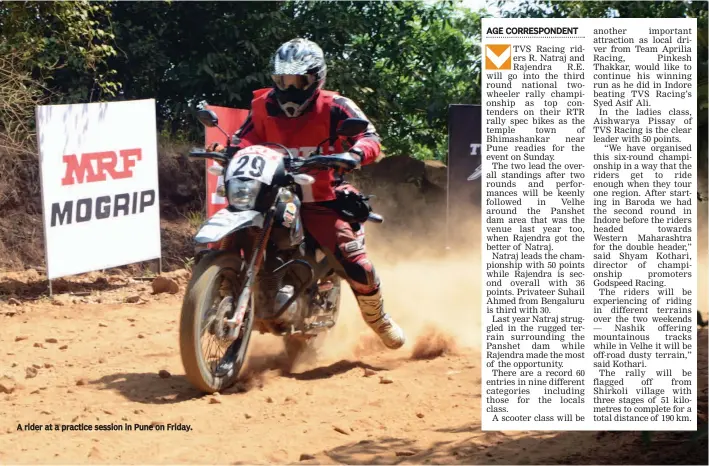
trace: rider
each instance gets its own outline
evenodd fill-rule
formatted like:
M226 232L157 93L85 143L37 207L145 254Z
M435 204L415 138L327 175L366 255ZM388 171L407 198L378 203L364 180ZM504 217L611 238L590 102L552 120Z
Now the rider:
M305 39L298 38L282 44L273 57L271 63L271 76L274 82L274 87L255 91L249 116L233 137L238 149L268 141L282 144L301 156L306 156L322 141L331 136L334 147L324 147L323 155L344 151L336 135L337 126L347 118L367 118L353 101L334 92L323 89L327 68L323 52L317 44ZM364 320L389 349L398 349L405 343L405 335L400 326L384 311L380 280L365 250L364 225L351 224L339 218L335 210L336 191L334 187L335 176L332 169L314 175L316 182L310 186L302 186L303 201L302 218L305 230L324 248L330 251L343 267L348 282L355 296ZM372 123L363 134L350 139L351 147L348 152L359 161L359 166L377 162L382 157L379 137ZM221 146L215 142L210 150L223 150Z

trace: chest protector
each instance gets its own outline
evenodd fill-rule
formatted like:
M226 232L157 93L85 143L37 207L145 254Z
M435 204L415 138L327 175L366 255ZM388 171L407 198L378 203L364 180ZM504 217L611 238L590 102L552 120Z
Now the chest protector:
M294 118L289 118L284 115L272 116L268 114L266 106L268 93L272 90L268 88L255 91L252 103L252 120L257 133L261 136L264 141L282 144L289 149L292 154L301 157L307 157L317 146L321 142L331 136L332 132L330 115L334 97L339 94L331 91L320 90L318 98L313 102L313 107L301 116ZM333 170L310 172L315 179L315 183L309 186L302 186L303 202L319 202L333 200L337 197L334 188L335 179ZM321 149L321 155L343 152L343 147L338 139L332 147L326 142Z

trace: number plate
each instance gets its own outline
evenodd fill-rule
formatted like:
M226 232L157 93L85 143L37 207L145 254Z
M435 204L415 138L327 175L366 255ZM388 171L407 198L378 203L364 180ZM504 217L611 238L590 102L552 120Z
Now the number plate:
M263 146L250 146L238 152L228 165L225 178L227 181L233 178L241 177L253 179L257 180L267 185L271 184L282 155L278 152Z

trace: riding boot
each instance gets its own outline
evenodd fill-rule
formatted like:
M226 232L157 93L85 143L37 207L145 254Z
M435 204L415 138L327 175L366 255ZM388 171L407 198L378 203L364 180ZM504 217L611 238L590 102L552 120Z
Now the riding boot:
M386 347L393 349L398 349L404 345L406 339L403 329L383 310L383 298L380 288L372 295L355 294L362 316L365 322L380 338Z

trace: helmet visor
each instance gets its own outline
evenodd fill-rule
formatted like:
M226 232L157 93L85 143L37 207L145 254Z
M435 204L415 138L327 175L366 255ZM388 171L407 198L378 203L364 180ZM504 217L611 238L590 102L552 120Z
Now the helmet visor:
M304 75L282 74L277 75L273 74L272 78L277 87L281 90L286 90L291 87L293 87L297 90L304 90L309 88L315 81L315 75Z

